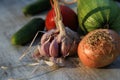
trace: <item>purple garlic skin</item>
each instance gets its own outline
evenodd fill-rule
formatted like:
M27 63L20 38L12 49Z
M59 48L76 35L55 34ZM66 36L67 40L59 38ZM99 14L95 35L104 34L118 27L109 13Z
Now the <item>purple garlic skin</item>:
M40 42L41 43L39 47L37 49L39 50L39 54L37 54L33 53L33 54L38 56L38 58L40 54L41 57L47 57L60 58L60 57L64 58L68 56L72 56L76 54L77 52L78 42L79 44L80 39L78 34L70 29L66 27L66 29L65 27L66 33L68 35L62 36L61 36L59 31L58 29L54 29L49 31L44 34L43 35ZM72 36L73 35L75 36Z
M61 44L61 52L64 58L65 57L69 55L69 50L70 52L71 46L73 41L70 39L68 38L70 37L65 37L67 38L63 38ZM66 46L67 46L67 47L66 48Z
M41 38L40 43L41 45L43 43L49 39L49 37L54 36L56 36L54 35L58 33L58 30L54 29L48 31L44 34L43 35Z
M59 45L56 39L55 39L51 42L50 46L49 51L51 57L56 57L54 58L58 57L58 52L59 54L58 50L59 52Z
M39 51L41 56L49 56L49 50L50 44L50 40L49 39L46 41L41 45L40 46L38 49Z

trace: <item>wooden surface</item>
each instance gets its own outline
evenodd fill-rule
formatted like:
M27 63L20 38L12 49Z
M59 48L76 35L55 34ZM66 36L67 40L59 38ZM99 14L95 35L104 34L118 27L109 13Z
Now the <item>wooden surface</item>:
M33 17L26 17L23 15L21 10L25 5L30 3L34 1L35 0L0 0L0 80L120 80L120 58L118 58L115 62L108 66L100 69L95 69L86 67L80 63L79 59L77 58L69 58L65 61L67 61L67 63L65 67L57 68L59 67L50 67L46 65L40 65L35 73L31 74L31 73L36 66L30 66L30 64L35 63L31 57L31 55L30 54L25 57L22 61L19 61L18 59L22 54L22 52L29 46L15 46L11 45L10 41L11 35L17 31L18 30ZM34 17L40 17L44 18L45 16L46 15L42 14ZM31 47L33 48L37 45L35 43L35 45Z

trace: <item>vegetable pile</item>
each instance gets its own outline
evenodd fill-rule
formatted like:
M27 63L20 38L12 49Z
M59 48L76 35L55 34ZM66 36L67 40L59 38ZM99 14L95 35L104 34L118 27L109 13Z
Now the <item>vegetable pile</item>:
M77 0L77 14L70 8L68 6L58 3L62 0L39 0L40 2L32 4L29 5L24 8L23 13L26 15L31 15L40 14L39 10L43 9L43 11L45 11L49 9L50 3L51 5L51 10L48 11L46 15L45 21L43 20L34 22L34 21L31 22L24 26L26 27L14 34L12 38L12 43L16 45L20 45L21 44L26 43L33 38L34 38L35 34L40 31L44 33L41 38L39 44L35 50L34 51L32 55L35 60L39 60L43 59L54 63L59 65L59 63L63 63L67 56L72 56L77 54L78 52L78 56L80 60L84 65L97 68L106 66L110 64L114 61L116 60L120 53L119 46L120 48L120 42L119 44L120 38L119 34L120 32L120 9L119 7L114 0ZM42 2L48 2L44 4L43 6ZM21 58L26 55L24 53ZM35 29L39 27L41 29ZM78 34L78 33L82 33L83 34ZM25 34L27 35L23 35L23 33ZM30 35L34 34L33 36ZM29 37L27 36L31 36L32 37ZM49 6L45 6L45 5L47 5ZM80 37L84 36L83 37L83 38Z

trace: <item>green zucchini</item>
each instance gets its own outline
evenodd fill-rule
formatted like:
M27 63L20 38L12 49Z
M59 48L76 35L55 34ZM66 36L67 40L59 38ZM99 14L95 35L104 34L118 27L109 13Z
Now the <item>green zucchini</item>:
M45 23L43 19L39 18L34 18L31 20L26 24L19 30L15 33L12 35L11 39L11 43L15 45L23 45L29 42L34 38L35 34L39 31L43 31L44 29Z
M118 5L117 5L115 1L111 0L78 0L77 5L78 9L78 13L79 25L82 30L86 33L87 33L93 30L100 28L106 28L114 30L117 32L120 32L120 9Z
M32 16L38 14L51 8L50 1L48 0L37 0L37 1L30 4L29 4L22 9L24 10L22 10L25 16Z

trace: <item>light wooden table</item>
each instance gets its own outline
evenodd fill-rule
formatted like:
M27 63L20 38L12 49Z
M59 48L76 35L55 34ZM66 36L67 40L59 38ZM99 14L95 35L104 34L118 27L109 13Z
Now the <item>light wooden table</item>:
M44 65L39 66L37 70L34 74L30 74L36 66L32 66L28 65L35 62L34 61L30 59L31 55L27 55L22 61L19 61L18 59L22 54L22 52L29 46L15 46L11 45L10 40L12 34L14 33L30 20L32 17L26 17L23 15L21 10L25 5L30 3L34 1L35 0L28 1L30 0L0 0L0 80L120 80L120 58L118 58L115 62L108 66L104 68L98 69L88 68L81 64L78 58L69 58L67 59L67 63L65 67L58 68L56 67L51 67ZM39 17L45 18L45 15L43 14L34 17ZM35 45L31 48L33 48L37 45Z

